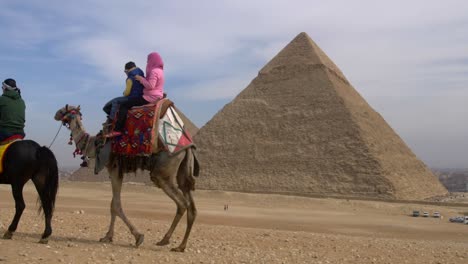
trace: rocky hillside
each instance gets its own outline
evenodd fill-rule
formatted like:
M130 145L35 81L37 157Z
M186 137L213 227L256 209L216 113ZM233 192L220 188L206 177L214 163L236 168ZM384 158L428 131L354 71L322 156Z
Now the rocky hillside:
M444 186L451 192L468 192L468 169L433 169L434 172Z

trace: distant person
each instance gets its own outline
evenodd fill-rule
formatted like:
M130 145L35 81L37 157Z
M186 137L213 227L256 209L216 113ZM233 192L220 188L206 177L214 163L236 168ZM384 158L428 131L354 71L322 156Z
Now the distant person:
M153 52L148 55L147 59L146 72L146 78L142 75L135 75L135 79L144 86L143 93L143 97L133 98L129 98L124 102L121 103L117 120L114 133L110 136L116 136L120 135L125 123L128 111L131 107L135 106L139 106L152 103L155 103L160 100L164 97L164 64L162 59L158 52Z
M21 91L17 86L15 80L10 78L2 82L2 87L3 93L0 97L0 142L4 141L4 140L17 135L20 139L25 137L24 129L25 125L25 110L26 108L25 103L21 97Z
M141 100L143 97L143 91L144 87L140 82L136 81L135 76L144 76L143 72L140 68L136 67L135 63L131 61L125 64L124 71L127 76L126 83L126 87L124 91L122 96L114 98L107 103L106 103L102 110L108 115L108 123L112 123L116 117L125 114L126 116L126 112L124 113L119 109L122 104L131 100ZM106 136L111 137L120 135L123 127L121 124L116 123L116 127Z

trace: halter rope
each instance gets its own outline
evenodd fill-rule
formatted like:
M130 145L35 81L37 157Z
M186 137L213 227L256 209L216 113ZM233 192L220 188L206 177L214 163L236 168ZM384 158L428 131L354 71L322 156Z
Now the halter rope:
M48 148L50 149L53 144L55 141L61 129L62 125L61 123L59 127L59 128L55 136L50 144Z

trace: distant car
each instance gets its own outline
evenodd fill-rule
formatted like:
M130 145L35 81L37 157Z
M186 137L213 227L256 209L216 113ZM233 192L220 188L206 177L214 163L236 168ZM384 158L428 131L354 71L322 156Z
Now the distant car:
M441 217L440 212L437 211L433 213L433 217L436 218L440 218Z
M468 216L464 216L464 224L468 224Z
M464 223L465 218L462 216L455 216L457 217L452 217L448 220L451 222L460 223Z
M423 217L429 217L429 213L427 212L423 212Z
M413 217L419 217L420 213L418 212L420 211L414 210L412 214Z

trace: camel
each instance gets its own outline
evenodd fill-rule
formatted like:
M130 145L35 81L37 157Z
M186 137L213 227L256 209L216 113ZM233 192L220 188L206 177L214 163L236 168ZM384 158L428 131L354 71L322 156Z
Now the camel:
M194 188L195 180L194 176L198 176L199 172L199 165L193 148L188 148L171 156L166 152L160 152L149 156L125 157L112 153L106 166L109 173L112 187L112 199L110 207L111 216L109 228L105 236L100 239L100 242L112 242L114 233L114 227L116 216L120 217L128 227L135 239L135 247L140 246L144 240L144 234L140 233L125 215L121 202L121 192L123 177L124 173L134 172L138 169L149 171L151 180L155 185L163 190L177 205L177 210L171 226L163 238L156 245L163 246L169 244L172 234L184 213L187 211L187 224L185 234L183 239L179 246L171 249L171 251L184 252L193 224L197 215L197 211L192 194ZM55 120L60 121L71 130L71 137L76 145L76 149L84 155L91 159L96 157L96 144L99 140L99 136L90 136L85 130L81 122L82 116L79 105L78 107L67 105L56 112Z

